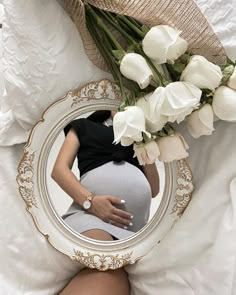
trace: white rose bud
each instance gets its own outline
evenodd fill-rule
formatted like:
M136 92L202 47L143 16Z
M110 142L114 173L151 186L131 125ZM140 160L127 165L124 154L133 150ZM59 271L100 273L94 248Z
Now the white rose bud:
M213 124L214 118L214 113L211 105L209 104L205 104L202 108L191 113L187 118L187 126L190 133L194 138L198 138L203 135L211 135L214 130Z
M142 132L147 133L145 134L149 135L149 133L145 131L145 117L143 112L142 109L136 106L130 106L125 109L125 111L116 113L113 119L114 140L114 144L115 143L121 142L121 145L126 146L132 145L134 141L139 142L143 140Z
M215 112L216 116L222 120L229 121L236 121L236 91L228 87L224 86L219 86L221 87L217 88L214 94L212 103L213 111Z
M133 146L134 152L134 156L136 156L140 165L151 164L153 164L156 160L160 154L160 151L158 145L155 141L152 141L146 144L134 144L134 148Z
M163 99L163 97L159 96L152 92L139 99L136 103L136 105L140 107L144 111L146 122L146 127L147 131L154 132L156 132L162 129L167 122L168 121L168 117L161 114L161 106Z
M187 149L189 148L183 137L180 134L176 133L175 135L167 136L160 138L157 143L158 143L160 154L158 158L161 161L165 162L169 162L180 159L185 158L189 155L186 150Z
M181 81L189 82L201 89L209 89L213 91L219 86L223 75L219 66L212 63L202 56L198 55L194 55L196 56L191 57L189 62L186 67L183 71L180 78Z
M235 66L233 74L231 75L227 83L227 86L235 90L236 90L236 68Z
M134 81L140 85L138 86L142 89L146 88L150 83L151 79L153 75L152 71L146 61L144 57L138 54L134 53L127 53L123 58L120 65L120 70L123 75L127 78Z
M192 111L198 107L201 97L202 92L200 89L189 83L181 82L175 82L168 84L165 88L161 87L157 88L154 93L163 97L161 100L162 101L161 110L161 114L167 116L170 123L176 121L179 123L184 120L186 116L190 114Z
M179 57L186 52L188 44L184 39L179 36L181 32L174 29L166 25L157 25L159 26L152 27L147 33L144 38L142 43L143 49L146 55L160 64L165 63L168 61L173 63Z

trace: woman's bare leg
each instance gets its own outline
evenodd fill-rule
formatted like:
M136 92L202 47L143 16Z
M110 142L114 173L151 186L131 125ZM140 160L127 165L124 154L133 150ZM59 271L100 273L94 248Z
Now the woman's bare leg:
M106 231L97 229L92 229L94 230L90 230L82 232L81 234L85 236L96 240L105 241L113 241L113 240L112 236L108 233Z
M58 295L111 295L109 294L118 295L130 295L130 288L127 273L122 268L120 269L104 271L104 272L92 269L86 268L78 273L69 283ZM102 230L91 230L81 233L90 238L98 240L113 240L111 236L106 232Z

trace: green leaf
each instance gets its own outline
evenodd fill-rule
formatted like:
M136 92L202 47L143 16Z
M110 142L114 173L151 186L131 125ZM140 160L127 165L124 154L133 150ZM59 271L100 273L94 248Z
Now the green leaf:
M136 46L136 44L133 44L129 46L128 47L126 51L127 53L131 53L135 52Z
M207 103L211 104L213 99L213 94L212 90L208 89L200 89L202 90L202 94L200 102L202 104Z
M125 51L121 50L112 50L113 55L114 55L117 60L121 61L125 55Z
M148 26L144 25L143 24L141 29L146 35L150 29Z
M179 81L180 77L180 75L181 73L176 72L175 69L174 69L172 64L170 64L166 63L166 66L169 73L171 77L171 80L174 81Z
M209 97L206 99L206 103L210 104L211 105L212 105L213 99L213 97Z
M182 73L185 68L185 64L181 63L176 63L172 64L173 69L178 73Z
M200 89L203 90L201 91L207 95L205 96L208 96L212 94L212 90L205 88Z
M167 132L168 136L170 136L175 134L174 128L168 123L166 123L163 129Z
M144 141L146 144L152 141L152 136L148 136L146 133L142 132L142 134Z
M138 94L140 91L140 89L137 83L124 77L122 77L122 81L124 86L135 93L135 95L139 95Z
M189 61L191 56L191 52L186 52L178 58L175 62L176 63L183 63L181 64L187 65Z
M136 96L135 101L135 102L139 100L141 98L145 98L143 97L149 93L145 92L141 92Z
M173 82L169 80L167 80L163 82L164 85L163 86L165 87L169 84Z
M163 129L160 131L158 131L158 136L161 137L167 136Z
M118 108L118 111L124 111L125 107L127 106L125 102L123 101Z

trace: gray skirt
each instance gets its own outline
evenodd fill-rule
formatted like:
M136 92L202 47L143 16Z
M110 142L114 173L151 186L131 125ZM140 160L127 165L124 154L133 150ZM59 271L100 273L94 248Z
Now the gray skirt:
M69 225L72 229L78 233L93 229L97 229L104 230L117 239L123 239L132 235L143 227L148 222L151 202L151 188L145 176L140 169L129 163L124 161L119 163L109 162L86 173L81 177L80 182L90 191L97 196L102 195L111 195L117 197L126 201L125 204L119 205L113 205L118 208L127 211L133 215L132 226L128 226L128 229L123 229L107 223L85 211L81 206L74 202L72 204L66 213L62 217L67 225Z

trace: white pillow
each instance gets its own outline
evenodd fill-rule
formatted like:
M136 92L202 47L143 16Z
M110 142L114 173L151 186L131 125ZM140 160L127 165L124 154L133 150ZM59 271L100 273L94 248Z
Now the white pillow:
M74 24L64 10L56 0L16 0L2 0L5 10L5 15L3 21L3 57L4 79L6 90L4 97L1 99L0 126L0 145L9 145L26 142L29 131L32 127L41 117L42 112L53 102L65 95L67 91L75 88L87 82L110 76L91 64L85 53L80 36Z

